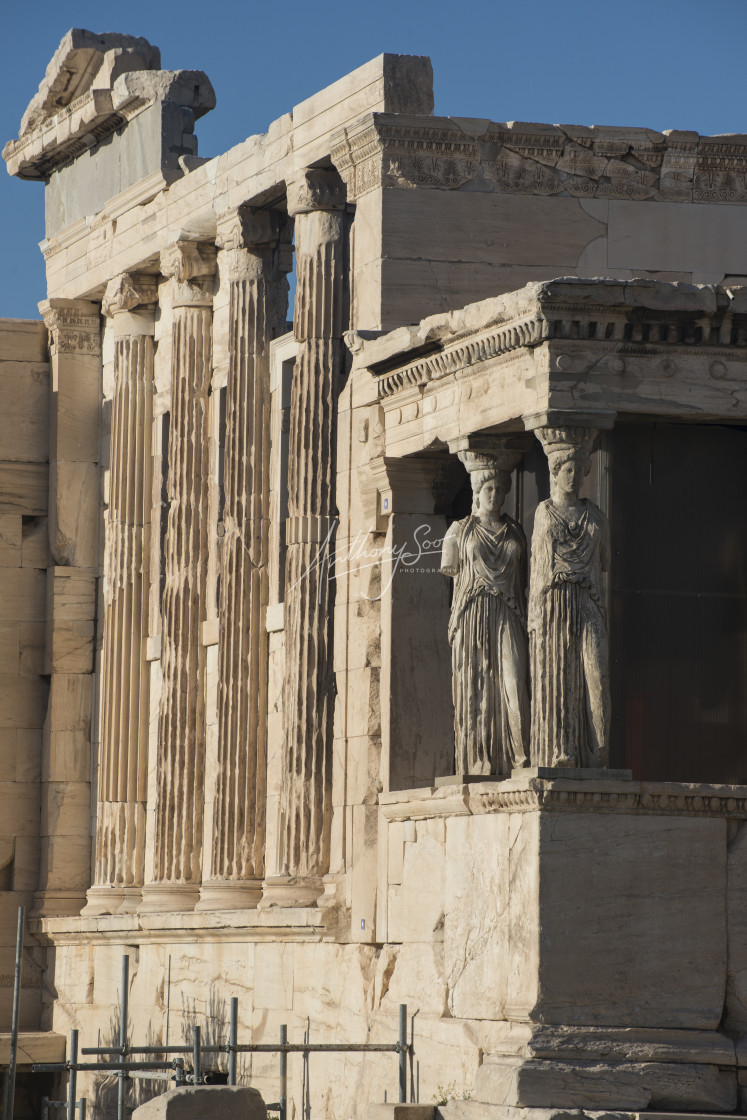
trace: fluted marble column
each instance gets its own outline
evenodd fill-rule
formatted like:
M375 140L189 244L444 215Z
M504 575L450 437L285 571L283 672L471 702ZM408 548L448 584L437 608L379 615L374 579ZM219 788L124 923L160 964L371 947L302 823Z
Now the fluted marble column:
M144 890L144 909L176 910L193 907L198 900L201 875L205 734L205 703L204 694L205 654L199 631L205 608L208 541L208 393L212 369L212 304L216 253L213 245L180 240L161 254L161 271L172 278L172 374L170 443L168 453L168 489L170 504L165 542L165 584L162 601L162 692L159 717L154 865L153 881Z
M220 571L219 636L219 738L210 879L202 886L200 908L256 905L261 896L264 871L267 705L267 632L263 620L268 597L270 462L270 391L269 342L284 329L287 300L287 283L277 263L278 215L272 211L239 210L218 223L219 269L229 288L229 364L226 395L226 427L224 461L224 508Z
M326 541L334 531L336 408L341 379L344 252L344 192L336 173L326 170L309 170L288 192L289 212L295 216L297 271L294 332L300 346L293 375L288 463L288 504L285 617L284 752L281 831L280 874L267 881L268 896L278 904L311 903L323 892L323 877L328 870L331 815L331 762L334 696L332 640L333 589L322 561Z
M88 893L88 913L102 913L136 909L142 894L144 863L148 726L148 667L144 655L147 636L148 544L151 497L151 437L156 287L155 277L124 274L109 283L102 306L103 313L112 320L115 343L111 434L109 506L105 526L104 624L101 681L101 735L99 759L94 884Z

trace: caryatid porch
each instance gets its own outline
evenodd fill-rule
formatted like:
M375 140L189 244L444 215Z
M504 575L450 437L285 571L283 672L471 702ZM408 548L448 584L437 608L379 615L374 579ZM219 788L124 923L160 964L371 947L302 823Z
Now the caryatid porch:
M652 592L643 575L647 563L658 564L652 544L635 531L643 458L655 459L657 499L676 511L683 492L660 473L680 469L682 424L688 425L687 469L712 472L725 495L739 463L739 427L747 415L747 297L744 290L646 281L578 280L572 278L538 284L368 340L349 335L354 355L352 392L377 439L359 465L358 480L372 530L396 536L397 515L407 512L414 486L420 495L412 512L442 515L441 527L462 513L466 496L456 497L467 476L455 455L465 449L524 452L505 508L519 519L530 538L537 501L547 496L547 469L539 445L529 432L548 424L598 432L593 467L582 491L610 516L618 569L608 574L613 629L622 611L617 594ZM723 780L733 779L734 748L725 746L716 771L693 776ZM447 610L440 577L424 581L432 586L433 610ZM435 726L450 725L447 696L429 717ZM613 766L625 764L623 740L613 737ZM733 591L715 586L715 572L704 575L714 595ZM440 774L421 760L419 778ZM415 669L427 677L440 671L431 663ZM711 532L733 532L734 526L711 526ZM660 768L649 776L688 776L680 771L666 775ZM697 581L697 573L683 560L681 566ZM634 534L623 549L622 537L628 530ZM402 626L401 612L394 606L393 615ZM620 567L634 562L634 573ZM424 550L413 540L413 553Z
M374 339L348 338L354 357L352 395L378 439L356 472L372 532L384 533L381 557L400 555L404 538L419 572L382 582L382 664L396 665L407 681L392 693L381 746L389 785L379 796L379 891L376 906L377 940L442 940L451 1015L499 1022L492 1050L478 1073L476 1097L498 1117L508 1107L733 1109L742 1080L740 1050L721 1030L745 1031L740 970L747 943L740 903L747 797L740 768L744 706L731 682L745 679L744 589L728 560L747 528L736 499L747 455L747 301L744 291L643 281L561 280L535 285ZM454 715L449 696L448 604L437 562L423 563L417 525L433 533L467 510L456 452L525 453L505 505L529 532L538 500L546 496L548 466L530 431L548 426L600 433L584 492L604 509L612 524L612 559L606 587L611 617L613 710L611 771L518 769L506 781L462 779L443 767ZM663 719L676 725L692 675L710 680L708 662L738 661L713 697L701 692L699 713L679 753L656 735ZM645 692L646 672L661 684L658 652L692 628L698 640L683 641L668 695ZM426 712L427 728L408 769L416 778L404 789L399 728L409 726L412 710ZM410 656L424 628L435 659ZM703 629L702 599L709 603L710 629ZM714 498L704 509L699 478Z

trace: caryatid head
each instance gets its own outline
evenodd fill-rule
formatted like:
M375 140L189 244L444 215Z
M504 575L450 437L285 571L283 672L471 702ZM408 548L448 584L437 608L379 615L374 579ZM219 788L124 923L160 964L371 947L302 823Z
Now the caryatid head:
M503 452L493 455L482 453L465 451L459 453L459 457L469 472L473 495L473 515L496 516L500 513L507 494L511 487L511 471L521 456L511 452Z
M583 478L589 473L591 466L590 452L596 433L595 429L570 427L545 427L536 429L535 433L542 444L549 463L551 494L553 498L578 497Z

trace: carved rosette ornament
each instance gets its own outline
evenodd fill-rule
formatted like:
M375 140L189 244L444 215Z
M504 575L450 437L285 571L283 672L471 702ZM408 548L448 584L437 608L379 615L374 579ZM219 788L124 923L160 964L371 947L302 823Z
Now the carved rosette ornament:
M201 642L200 628L206 595L208 540L208 393L212 371L212 306L216 257L215 246L181 240L162 253L161 271L172 278L173 327L172 334L171 436L168 452L168 493L170 502L165 540L165 581L162 602L162 662L163 684L159 717L154 882L147 887L147 908L181 909L193 906L198 898L201 873L205 739L205 650Z
M344 190L335 172L311 169L288 191L289 209L295 216L297 268L294 333L300 345L295 365L291 396L288 485L288 523L286 565L286 672L283 703L284 749L280 864L284 877L305 882L291 887L288 900L312 902L323 890L322 878L329 869L331 813L331 763L334 693L332 645L333 592L321 560L327 538L333 534L335 511L335 420L342 365L344 250Z
M529 630L532 672L531 760L536 766L603 768L608 767L610 706L606 605L603 573L609 569L609 539L607 518L593 502L579 497L580 487L590 468L590 452L597 430L588 427L543 425L534 429L547 457L550 469L551 497L537 507L533 531L529 601Z
M203 884L200 906L257 905L264 875L268 634L263 621L269 590L270 407L269 343L285 329L287 282L279 267L279 213L243 209L226 216L218 225L219 267L229 280L230 315L224 468L224 505L219 608L219 743L210 880Z
M101 308L111 320L115 338L109 505L105 521L104 626L101 683L101 736L94 873L94 885L89 893L89 912L135 909L143 886L147 774L148 713L148 666L146 661L148 576L147 565L151 494L151 434L156 287L155 277L124 274L109 283Z

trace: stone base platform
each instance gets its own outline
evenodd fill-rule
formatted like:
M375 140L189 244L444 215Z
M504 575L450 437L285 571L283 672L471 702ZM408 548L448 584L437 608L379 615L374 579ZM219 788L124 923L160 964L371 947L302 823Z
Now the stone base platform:
M716 1031L639 1028L613 1028L507 1023L499 1040L477 1071L474 1097L481 1102L508 1107L637 1110L650 1108L696 1110L722 1113L734 1111L738 1102L737 1057L733 1041Z
M435 1120L718 1120L723 1117L723 1113L705 1112L687 1112L644 1110L639 1111L574 1109L562 1108L515 1108L481 1103L473 1099L451 1101L434 1109Z
M715 1065L657 1062L566 1061L501 1057L485 1061L477 1072L474 1098L485 1103L511 1107L589 1109L607 1108L626 1111L637 1111L652 1106L667 1110L676 1108L727 1113L736 1109L738 1098L737 1076L734 1068L723 1069Z

